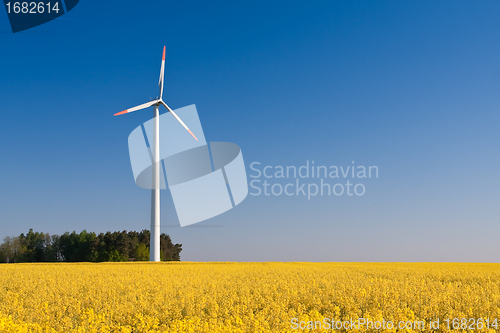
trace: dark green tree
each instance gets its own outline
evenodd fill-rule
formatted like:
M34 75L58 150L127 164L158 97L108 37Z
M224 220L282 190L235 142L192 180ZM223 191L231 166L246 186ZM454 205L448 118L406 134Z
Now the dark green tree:
M85 230L78 234L74 230L71 234L67 232L60 236L59 241L59 245L61 254L65 261L70 262L78 262L91 261L93 255L92 246L95 243L96 235L94 232L89 233Z
M83 231L79 233L73 232L67 232L60 236L34 232L31 228L26 235L22 234L15 238L6 237L0 247L0 262L52 262L56 261L79 262L125 261L134 260L140 261L149 259L150 235L149 230L135 231L108 232L97 235L93 232ZM180 261L181 244L173 244L169 236L163 233L160 237L160 246L161 260L170 261Z
M134 255L135 261L145 261L149 260L149 256L150 254L149 250L144 243L139 243L136 248L134 252Z

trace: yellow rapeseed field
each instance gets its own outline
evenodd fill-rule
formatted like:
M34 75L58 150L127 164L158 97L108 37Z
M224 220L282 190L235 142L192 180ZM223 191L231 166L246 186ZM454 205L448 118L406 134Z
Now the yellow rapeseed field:
M0 265L0 332L307 332L314 331L393 332L466 331L497 332L494 319L500 320L500 264L376 263L197 263L187 262L137 263L104 263L4 264ZM367 325L329 330L328 323L344 325L360 318L367 321ZM367 327L369 321L383 323L385 328ZM439 325L432 329L427 325L439 319ZM410 326L423 320L425 326ZM409 326L398 328L400 321Z

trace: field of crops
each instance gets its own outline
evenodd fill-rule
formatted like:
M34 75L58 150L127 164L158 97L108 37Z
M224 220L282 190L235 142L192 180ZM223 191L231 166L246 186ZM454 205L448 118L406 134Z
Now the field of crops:
M500 264L307 263L198 263L180 262L158 263L131 263L72 264L68 263L44 264L0 264L0 332L254 332L346 331L345 326L329 331L327 323L340 323L359 318L387 324L390 320L395 327L376 328L364 326L346 330L355 332L436 331L449 331L445 320L456 328L453 332L468 331L485 331L496 332L494 318L500 319ZM418 327L399 329L398 322L424 321L425 325L440 318L439 328ZM469 320L466 327L460 318ZM310 329L315 322L317 329Z

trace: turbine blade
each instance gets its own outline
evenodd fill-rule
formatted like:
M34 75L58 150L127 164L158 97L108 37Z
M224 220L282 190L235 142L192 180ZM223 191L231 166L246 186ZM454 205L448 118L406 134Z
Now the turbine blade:
M118 113L114 114L114 116L116 116L128 113L146 108L147 108L157 103L158 102L156 99L155 101L151 101L129 109L127 109Z
M198 140L194 134L192 132L186 125L178 116L164 101L161 101L161 102L168 111L174 116L187 131L198 141Z
M164 81L164 72L165 60L165 56L166 46L164 46L162 59L160 75L159 82L159 99L161 99L162 98Z

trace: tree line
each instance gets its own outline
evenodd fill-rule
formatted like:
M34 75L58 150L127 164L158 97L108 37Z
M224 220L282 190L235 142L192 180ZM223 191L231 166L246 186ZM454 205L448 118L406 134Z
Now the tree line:
M4 241L0 246L0 263L41 262L94 262L117 261L149 261L150 235L150 230L134 231L108 232L98 234L84 230L80 233L72 232L67 232L62 235L51 235L41 232L34 232L31 228L26 235L22 234L16 237L5 237ZM169 236L163 233L160 236L160 256L162 261L180 261L180 253L182 249L182 244L173 244Z

